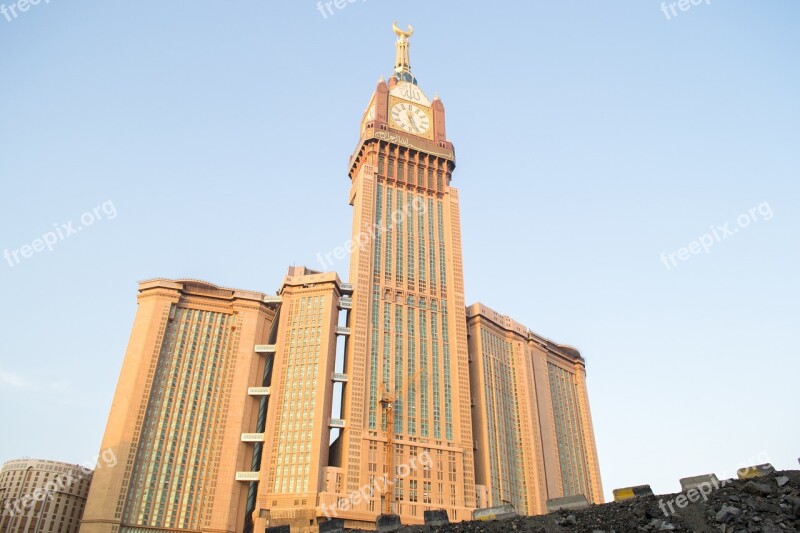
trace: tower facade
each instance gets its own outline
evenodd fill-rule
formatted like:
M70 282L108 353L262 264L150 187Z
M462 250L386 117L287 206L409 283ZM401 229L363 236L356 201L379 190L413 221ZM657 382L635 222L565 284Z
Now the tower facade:
M520 514L542 514L546 512L547 489L533 363L528 347L528 331L524 326L479 304L467 308L472 399L475 404L473 411L473 424L476 446L475 455L477 492L484 495L477 507L494 507L509 501Z
M431 101L418 85L409 62L409 39L413 30L403 31L394 25L397 36L395 69L388 81L379 81L362 120L360 142L350 161L350 203L354 208L350 274L353 287L352 333L346 345L346 368L350 378L344 392L343 416L346 426L342 438L342 491L348 495L367 487L371 497L349 506L346 519L374 523L376 516L387 511L400 515L404 523L422 523L424 509L446 509L452 520L468 520L475 505L474 470L458 190L450 186L455 165L453 146L446 136L444 106L437 96ZM421 469L406 468L414 458L431 457L431 466ZM389 487L378 486L382 477L388 478Z
M585 361L574 348L558 345L532 333L529 345L538 376L546 376L547 384L540 384L540 410L543 428L547 428L548 439L544 440L546 469L550 472L558 472L557 476L548 473L549 497L566 496L584 494L588 501L599 504L604 502L595 437L588 398ZM540 371L541 367L546 367L547 371ZM557 480L554 487L551 479Z
M267 359L260 354L269 337L279 298L253 292L222 288L200 281L157 279L139 284L138 308L101 448L111 451L120 463L113 468L97 469L92 482L81 527L81 533L113 533L201 531L235 532L247 530L255 503L259 461L264 439L265 391L260 388L268 372Z
M523 514L542 514L547 512L547 499L582 494L592 503L603 503L603 493L585 378L585 361L574 348L558 344L538 335L514 320L478 303L467 308L470 355L470 370L476 449L475 454L478 494L484 495L479 507L492 507L509 501Z
M267 418L264 454L262 460L255 530L263 531L265 526L290 525L293 532L317 531L320 500L324 503L328 489L329 465L339 461L335 446L331 457L331 431L340 432L346 423L339 417L339 406L333 404L334 396L341 397L341 388L348 379L341 366L337 369L337 340L350 334L345 324L351 304L348 285L342 283L335 273L320 273L301 267L291 267L279 292L282 300L270 380L270 402ZM334 493L327 498L331 504L337 498Z

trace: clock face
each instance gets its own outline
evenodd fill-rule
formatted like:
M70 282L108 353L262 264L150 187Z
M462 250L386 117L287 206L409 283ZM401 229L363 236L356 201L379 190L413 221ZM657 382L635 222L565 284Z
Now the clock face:
M411 134L424 135L430 130L431 124L430 116L420 107L411 103L400 102L395 104L391 109L391 115L393 126Z

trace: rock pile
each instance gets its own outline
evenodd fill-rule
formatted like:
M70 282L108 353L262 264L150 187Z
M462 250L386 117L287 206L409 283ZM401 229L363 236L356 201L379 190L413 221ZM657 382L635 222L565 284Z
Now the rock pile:
M559 511L550 515L534 517L520 517L504 521L459 523L434 528L416 527L403 528L403 533L548 533L552 532L601 533L654 532L664 531L687 532L758 533L780 533L800 531L800 471L775 472L764 477L748 480L727 480L705 498L692 503L677 499L681 494L642 497L619 503L611 503L574 511ZM685 505L666 506L667 501L684 501Z
M783 472L747 481L739 481L722 488L710 496L706 514L707 521L717 526L719 530L726 532L752 532L775 533L790 531L800 531L800 472Z

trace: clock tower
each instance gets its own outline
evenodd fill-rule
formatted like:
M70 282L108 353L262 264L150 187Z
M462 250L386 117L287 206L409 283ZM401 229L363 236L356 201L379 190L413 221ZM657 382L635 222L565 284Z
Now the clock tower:
M446 136L444 107L437 95L431 100L418 84L410 66L409 45L414 28L403 31L395 23L396 53L394 69L388 80L380 79L363 116L358 145L349 162L349 202L354 208L350 281L354 288L350 318L351 333L346 342L345 368L350 380L344 385L342 415L345 425L338 444L341 473L337 516L351 521L373 523L380 514L398 514L404 524L422 524L425 510L446 509L452 521L470 520L475 504L475 482L458 190L450 186L455 165L454 147ZM347 510L341 508L341 496L345 497Z

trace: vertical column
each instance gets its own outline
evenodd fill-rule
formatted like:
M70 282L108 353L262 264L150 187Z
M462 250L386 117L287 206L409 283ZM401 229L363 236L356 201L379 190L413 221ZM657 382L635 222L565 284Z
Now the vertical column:
M361 482L360 475L363 454L362 445L362 433L366 428L365 423L369 408L366 401L367 372L379 371L370 367L368 354L371 333L370 316L373 279L372 246L375 235L380 229L375 227L375 190L377 183L377 177L374 166L363 165L354 179L351 199L354 209L353 240L357 243L363 242L362 234L370 236L368 245L356 247L351 256L351 282L354 286L352 319L353 329L348 342L347 353L349 354L347 372L351 376L347 388L348 392L344 410L344 417L347 421L347 427L343 434L343 451L342 464L345 475L346 493L358 491ZM392 164L387 157L387 164Z
M580 408L583 427L584 443L585 455L587 463L586 467L590 474L592 494L586 496L591 498L594 503L599 504L604 503L604 498L599 467L599 462L588 397L588 392L586 384L586 373L584 364L576 363L576 368L575 377L579 394Z
M544 459L542 447L542 434L533 361L527 343L523 341L518 343L517 365L520 370L518 375L519 380L516 386L520 389L520 411L521 429L523 441L524 466L527 489L528 510L530 514L542 514L546 513L547 490Z
M563 496L563 486L561 480L561 472L552 396L550 386L547 352L534 341L529 341L529 348L533 364L542 439L541 438L547 486L547 498L551 499Z
M82 533L109 533L120 525L121 513L117 511L118 506L124 505L127 492L127 486L136 457L136 450L154 373L172 304L178 303L179 295L176 284L175 289L156 289L139 292L138 307L101 447L104 451L110 448L119 462L116 468L102 469L95 473L87 501L81 529Z
M449 211L449 223L450 259L448 266L452 288L448 302L449 326L454 329L450 346L454 346L455 357L450 369L456 378L456 390L452 401L459 403L456 407L458 411L457 423L455 429L459 445L463 451L463 506L467 508L475 508L475 487L471 406L469 384L469 370L464 292L460 214L458 190L446 186L448 201L445 205L446 211Z

